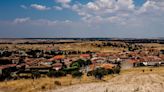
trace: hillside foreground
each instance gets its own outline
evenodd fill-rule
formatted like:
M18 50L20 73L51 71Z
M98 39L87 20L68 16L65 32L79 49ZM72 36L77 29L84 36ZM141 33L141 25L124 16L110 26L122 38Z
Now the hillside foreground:
M57 90L47 91L50 92L163 92L164 86L164 79L163 75L157 74L153 74L147 73L149 74L127 74L118 76L104 83L95 83L75 85L58 89Z
M120 75L115 75L105 76L103 80L97 80L93 77L88 77L84 76L80 79L76 78L73 78L70 76L59 78L42 78L34 80L30 79L11 80L11 81L4 82L0 82L0 92L163 92L164 86L164 69L163 67L155 68L149 67L151 68L147 68L143 67L145 68L136 68L125 70L122 71ZM58 84L54 82L59 82L62 84Z

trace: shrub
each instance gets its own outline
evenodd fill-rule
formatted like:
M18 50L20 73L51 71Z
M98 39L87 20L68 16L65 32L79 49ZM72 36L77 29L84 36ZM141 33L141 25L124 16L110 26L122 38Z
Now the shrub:
M56 77L65 76L66 76L66 72L61 70L56 72Z
M94 70L93 74L95 77L96 78L101 80L103 77L103 76L108 74L107 70L106 70L103 68L96 68L98 69Z
M71 74L73 70L74 71L78 71L80 69L76 66L75 66L68 68L64 68L63 71L64 71L68 74Z
M119 74L120 72L121 67L118 66L113 69L114 73Z
M87 76L92 76L93 75L93 71L89 71L88 73L87 71Z
M109 69L107 70L108 74L114 74L114 71L111 69Z
M66 72L62 71L63 70L55 71L52 70L48 72L47 76L52 77L57 77L66 76Z
M40 78L41 77L41 73L40 75L39 71L35 70L37 71L32 71L32 77L33 79Z
M54 84L60 86L61 86L61 82L59 81L55 81Z
M74 71L71 73L73 77L81 77L83 75L82 72L76 71Z
M56 72L52 70L48 72L47 75L49 77L54 77L55 73Z

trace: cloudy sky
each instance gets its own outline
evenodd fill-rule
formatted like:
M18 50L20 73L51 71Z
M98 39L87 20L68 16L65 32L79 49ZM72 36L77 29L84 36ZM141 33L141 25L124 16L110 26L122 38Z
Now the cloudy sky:
M18 38L41 37L81 37L108 37L131 38L149 38L164 37L164 0L0 0L0 38L8 38L12 37Z

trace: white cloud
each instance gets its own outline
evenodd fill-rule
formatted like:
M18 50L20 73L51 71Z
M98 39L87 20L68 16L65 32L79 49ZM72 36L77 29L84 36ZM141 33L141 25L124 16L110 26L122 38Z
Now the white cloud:
M135 0L97 0L91 1L85 4L80 3L78 2L74 4L70 2L72 1L70 0L54 0L61 5L52 7L53 9L58 10L63 10L64 8L71 9L75 12L80 16L81 16L81 19L87 22L91 23L97 22L95 23L102 22L117 23L124 24L128 21L139 19L137 17L155 15L159 15L164 14L164 1L162 0L148 0L140 7L139 8L135 6L134 1ZM45 6L36 4L33 4L30 6L38 10L49 10L50 8ZM24 7L23 5L22 7ZM159 11L161 12L158 12Z
M119 19L116 20L120 20L120 18L125 17L131 16L129 15L134 12L135 8L135 4L134 6L133 0L94 0L96 1L91 1L86 4L82 4L78 3L79 4L75 4L72 6L72 10L76 12L81 16L82 16L82 19L88 21L92 22L92 19L94 23L95 21L93 20L105 21L103 20L107 21L106 20L112 21L114 17Z
M73 22L69 20L65 20L64 23L71 23Z
M42 25L47 26L54 26L64 24L62 25L67 24L74 23L70 20L62 20L64 21L55 20L41 19L37 19L33 20L28 17L24 17L26 18L17 18L13 20L13 22L8 21L9 25L11 23L16 24L20 24L18 25L23 24L31 25L40 26L44 26Z
M56 2L64 4L69 3L72 1L70 0L56 0Z
M65 8L70 8L72 6L69 4L62 4L62 7Z
M71 7L73 11L77 12L78 15L82 17L82 20L90 22L100 22L107 21L111 23L116 23L125 24L127 21L136 19L137 17L146 16L155 15L159 15L164 14L164 1L162 0L147 0L143 5L138 8L138 6L135 6L134 1L135 0L93 0L95 1L91 1L85 4L77 3L78 4L73 4Z
M31 4L31 7L37 10L43 11L46 10L50 10L50 7L47 7L43 5L35 4Z
M16 24L20 26L23 26L27 25L27 27L32 26L34 27L33 31L37 30L35 29L41 27L40 31L45 30L45 32L50 33L46 31L48 30L52 30L52 35L55 31L54 35L62 34L59 36L67 36L68 34L72 36L72 34L79 37L99 37L112 37L110 36L117 37L155 37L164 36L164 22L163 24L164 16L164 1L162 0L148 0L141 6L135 6L133 0L93 0L85 4L79 3L72 4L74 3L61 3L57 6L52 7L53 9L60 10L64 9L64 5L70 6L66 9L72 9L72 11L76 12L80 17L81 15L81 20L77 21L65 20L64 21L54 20L56 21L43 19L36 20L32 20L29 18L18 18L14 20L14 23L18 23ZM21 23L25 24L21 25Z
M71 7L70 2L71 4L71 0L56 0L56 2L61 4L61 7L66 8L70 8Z
M164 1L158 0L159 1L155 0L150 0L146 1L143 5L137 12L139 14L147 14L145 13L149 14L153 15L151 14L156 15L164 14Z
M118 6L120 10L124 9L127 10L131 10L132 9L133 10L135 6L134 3L134 1L132 0L118 0L117 3L117 8Z
M59 6L54 6L53 8L56 10L63 10L63 8Z
M19 24L24 23L30 21L30 18L28 17L24 18L16 18L14 21L15 24Z
M25 9L29 8L28 7L24 5L20 5L21 8Z

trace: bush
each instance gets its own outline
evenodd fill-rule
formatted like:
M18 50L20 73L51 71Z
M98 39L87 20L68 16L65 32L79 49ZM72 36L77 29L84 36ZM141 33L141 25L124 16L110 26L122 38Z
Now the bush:
M113 69L114 73L119 74L120 72L121 67L118 66Z
M54 84L60 86L61 86L61 82L59 81L55 81Z
M108 73L108 71L103 68L97 68L93 73L93 74L95 77L96 78L101 80L104 76L105 75L109 74Z
M76 67L80 68L80 66L79 62L73 62L71 65L71 67Z
M114 71L111 69L109 69L107 70L108 74L114 74Z
M91 60L87 60L86 59L85 64L84 66L88 66L88 65L92 64Z
M42 75L38 72L40 71L32 71L32 78L34 79L42 77L40 76Z
M48 72L47 76L52 77L57 77L66 76L66 72L62 71L63 70L55 71L52 70Z
M83 75L82 72L76 71L74 71L71 73L73 77L81 77Z
M89 71L88 73L87 71L87 76L92 76L94 71Z
M75 66L68 68L64 68L63 71L64 71L68 74L71 74L73 70L74 71L78 71L80 69L76 66Z
M55 73L56 72L52 70L48 72L47 75L49 77L54 77Z
M65 72L61 70L60 71L56 71L56 77L65 76L66 76L66 72Z

